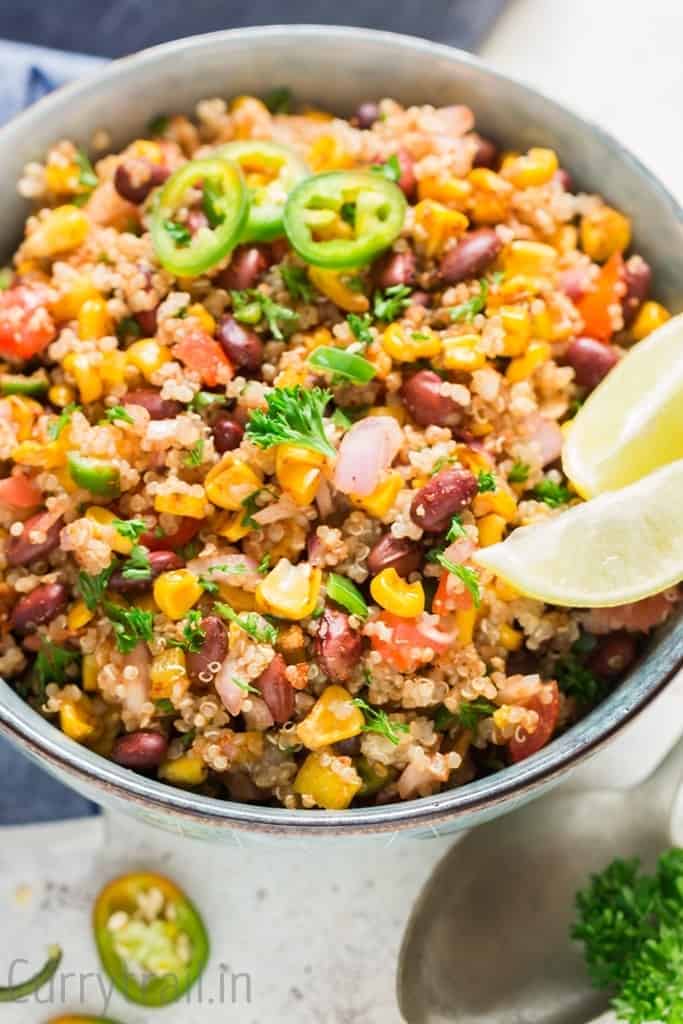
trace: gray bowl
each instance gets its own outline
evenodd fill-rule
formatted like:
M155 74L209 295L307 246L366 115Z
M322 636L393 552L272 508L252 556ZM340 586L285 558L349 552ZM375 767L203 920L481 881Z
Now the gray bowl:
M157 47L116 62L97 74L46 98L0 131L0 155L4 201L0 248L8 256L18 240L27 209L14 188L26 161L41 157L52 142L67 136L87 146L95 130L106 128L116 149L143 131L150 117L165 111L191 111L199 98L242 93L263 94L275 86L288 85L298 97L348 115L363 99L392 96L405 103L465 103L474 109L480 130L515 150L539 144L555 148L581 188L597 190L633 218L636 249L652 264L658 297L674 311L683 309L683 219L678 204L640 162L607 133L531 89L492 70L465 53L418 39L368 30L311 26L275 26L204 35ZM243 842L247 836L312 837L356 837L400 833L428 836L470 827L514 809L551 787L618 733L670 680L683 663L683 617L676 618L651 641L647 654L622 683L596 710L532 758L474 783L430 797L393 805L332 812L310 812L232 803L182 791L134 774L74 743L32 710L3 682L0 729L25 753L70 786L99 803L132 814L161 827L220 842Z

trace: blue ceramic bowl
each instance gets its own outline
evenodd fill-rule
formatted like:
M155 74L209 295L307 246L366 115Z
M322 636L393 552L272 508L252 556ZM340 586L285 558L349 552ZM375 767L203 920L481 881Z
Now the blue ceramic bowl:
M115 149L142 132L150 117L167 110L189 112L201 97L247 93L263 94L275 86L288 85L298 97L348 115L363 99L392 96L405 103L464 103L474 108L481 131L516 150L539 144L556 150L580 187L600 193L632 216L637 250L652 264L658 297L673 311L683 310L683 219L678 204L640 162L607 133L531 89L500 74L465 53L418 39L367 30L310 26L275 26L201 36L164 45L116 62L97 74L46 98L0 131L0 158L4 199L0 251L12 252L27 211L14 188L26 161L39 158L56 139L70 137L87 146L95 130L105 127ZM611 739L667 684L683 663L683 618L679 617L652 639L647 653L618 688L597 709L532 758L479 781L430 797L387 806L351 809L340 812L311 812L233 803L190 793L138 776L76 744L33 711L1 682L0 730L25 752L68 785L101 804L138 816L161 827L220 842L243 842L247 836L312 837L357 837L399 833L428 836L470 827L509 811L541 794Z

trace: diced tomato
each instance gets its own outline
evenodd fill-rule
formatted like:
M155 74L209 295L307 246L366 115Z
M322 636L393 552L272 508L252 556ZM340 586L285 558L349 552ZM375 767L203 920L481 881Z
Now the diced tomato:
M54 322L47 308L50 297L49 289L42 284L36 283L31 285L19 284L0 293L0 355L9 359L22 360L27 359L41 352L54 340L56 333Z
M210 387L227 383L232 377L234 372L232 364L218 343L205 332L199 329L189 329L187 333L173 348L173 355L191 370L199 373L203 383Z
M586 294L577 303L577 307L584 321L584 333L589 336L608 343L614 331L610 308L620 303L625 293L625 271L623 257L618 252L613 254L600 270L595 288Z
M473 599L469 591L456 590L455 586L456 580L451 572L444 570L440 578L438 586L432 601L432 611L438 615L447 615L457 610L466 610L472 607Z
M404 618L384 611L380 616L379 621L393 632L390 640L385 640L377 636L372 636L372 646L390 664L399 671L408 672L415 670L422 661L416 656L415 649L431 648L438 654L445 653L453 644L455 637L440 630L435 616L423 615L419 618Z
M529 699L528 708L537 712L539 716L538 725L533 733L527 733L522 730L520 738L514 737L509 741L508 746L511 761L516 764L535 753L548 743L555 731L559 715L560 704L559 689L556 681L544 685L544 692L543 697L547 698L549 692L550 698L547 703L542 702L540 693Z
M15 508L33 508L40 504L42 499L42 493L39 487L26 475L20 473L0 480L0 505L5 504Z
M154 529L142 534L139 543L151 550L177 550L185 546L199 531L202 525L202 520L185 517L180 520L177 531L167 534L160 531L160 537Z

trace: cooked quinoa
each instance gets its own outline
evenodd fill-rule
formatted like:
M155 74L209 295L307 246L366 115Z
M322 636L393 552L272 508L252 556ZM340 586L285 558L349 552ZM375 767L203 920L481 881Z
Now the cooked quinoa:
M526 598L475 565L472 555L521 526L552 516L580 500L558 468L563 433L580 403L628 350L669 316L649 295L651 270L630 246L630 221L600 197L577 192L552 149L506 154L475 132L473 113L464 106L403 108L391 100L364 104L348 122L312 109L273 113L257 98L202 100L193 120L181 115L156 119L148 136L94 164L67 139L26 169L18 190L34 204L21 244L0 281L0 612L0 672L29 703L73 739L133 770L216 797L328 810L414 798L458 786L531 755L603 699L636 657L642 637L669 614L678 595L673 591L621 609L574 611Z

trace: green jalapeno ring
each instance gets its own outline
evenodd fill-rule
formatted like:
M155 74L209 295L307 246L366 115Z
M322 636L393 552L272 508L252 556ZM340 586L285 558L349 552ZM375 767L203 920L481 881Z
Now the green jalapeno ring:
M332 171L310 177L298 185L291 193L285 207L284 218L285 229L290 242L299 255L309 264L331 269L344 269L365 265L382 251L389 247L400 233L405 219L407 204L404 194L396 184L379 175L365 171ZM314 239L315 227L327 227L340 217L348 222L349 203L353 206L353 224L354 238L336 238L318 241Z
M104 460L82 455L77 452L69 452L67 456L67 463L69 474L74 483L93 494L107 498L113 498L118 496L120 492L120 474L118 468L109 464Z
M53 977L57 970L62 959L62 949L57 945L53 945L48 948L48 957L43 967L26 981L8 986L0 986L0 1003L17 1001L37 991Z
M190 161L172 174L154 200L151 221L151 233L154 250L161 264L172 273L181 277L195 277L212 268L227 256L236 243L247 221L249 206L247 190L240 169L224 158L213 157ZM185 236L189 234L183 225L176 225L173 218L183 206L188 189L208 181L212 186L211 204L217 220L215 226L202 228L187 240Z
M310 170L302 159L288 147L277 143L258 139L244 139L228 143L215 150L216 156L229 160L238 166L244 175L248 168L262 166L267 172L276 172L276 176L268 184L253 190L247 187L250 197L250 208L247 222L239 240L245 242L252 241L267 242L284 235L283 214L288 195L297 184L309 176Z

